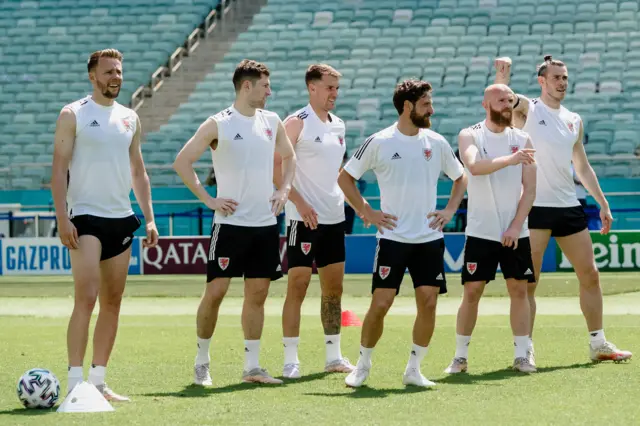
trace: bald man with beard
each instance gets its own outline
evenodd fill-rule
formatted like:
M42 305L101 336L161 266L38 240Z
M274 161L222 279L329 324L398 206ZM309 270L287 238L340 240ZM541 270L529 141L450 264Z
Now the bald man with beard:
M468 207L462 283L464 287L463 299L458 312L456 330L456 351L453 361L444 372L453 374L467 371L468 348L477 318L479 301L487 284L495 279L497 268L500 263L511 301L510 316L515 346L513 369L525 373L535 372L536 368L527 358L530 311L527 295L527 283L534 281L527 217L535 199L536 187L536 168L531 141L528 134L511 126L513 93L507 85L495 84L485 90L483 104L486 114L485 120L460 132L459 139L460 155L468 176Z

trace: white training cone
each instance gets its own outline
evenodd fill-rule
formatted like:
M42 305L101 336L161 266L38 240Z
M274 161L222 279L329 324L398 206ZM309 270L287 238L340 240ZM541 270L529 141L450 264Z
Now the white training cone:
M93 385L85 381L75 386L57 410L57 412L73 412L77 413L82 412L102 412L115 411L112 405L107 401L99 390Z

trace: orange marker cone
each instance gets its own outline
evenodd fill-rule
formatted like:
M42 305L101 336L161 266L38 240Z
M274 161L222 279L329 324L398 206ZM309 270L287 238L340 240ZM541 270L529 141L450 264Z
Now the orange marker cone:
M348 311L343 311L342 314L341 323L343 327L354 326L362 326L362 322L360 320L354 312L350 310L346 310Z

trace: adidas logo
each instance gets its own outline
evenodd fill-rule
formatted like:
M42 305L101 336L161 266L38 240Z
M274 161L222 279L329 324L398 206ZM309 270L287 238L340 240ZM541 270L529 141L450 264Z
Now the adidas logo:
M315 142L319 143L323 142L322 141L320 137L316 137Z
M276 272L281 272L282 270L281 264L280 266L279 264L276 270Z
M530 268L529 268L525 271L524 275L532 275L532 272Z
M598 333L596 332L594 332L589 334L593 337L597 336Z
M245 352L249 352L249 350L246 346L245 348Z
M91 122L90 127L100 127L99 123L95 120Z
M131 239L131 237L127 237L123 240L122 245L123 245L127 244Z
M412 356L416 356L416 354L417 356L416 351L412 350L411 353Z
M391 160L397 159L401 159L401 157L397 152L392 156Z
M537 124L546 126L546 124L544 120L542 120Z
M327 341L326 344L331 345L334 343L331 341Z
M242 136L240 134L236 134L236 137L235 135L234 140L243 140Z
M444 279L442 273L439 273L437 277L436 276L436 280L442 280Z

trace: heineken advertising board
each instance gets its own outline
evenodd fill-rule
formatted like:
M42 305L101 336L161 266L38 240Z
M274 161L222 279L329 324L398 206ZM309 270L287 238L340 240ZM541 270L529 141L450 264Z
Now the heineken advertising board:
M593 244L593 250L596 264L599 270L604 271L635 271L640 270L640 232L634 231L613 231L606 235L602 235L597 231L592 231L591 236ZM569 271L574 270L566 257L561 251L558 244L556 249L557 271Z

